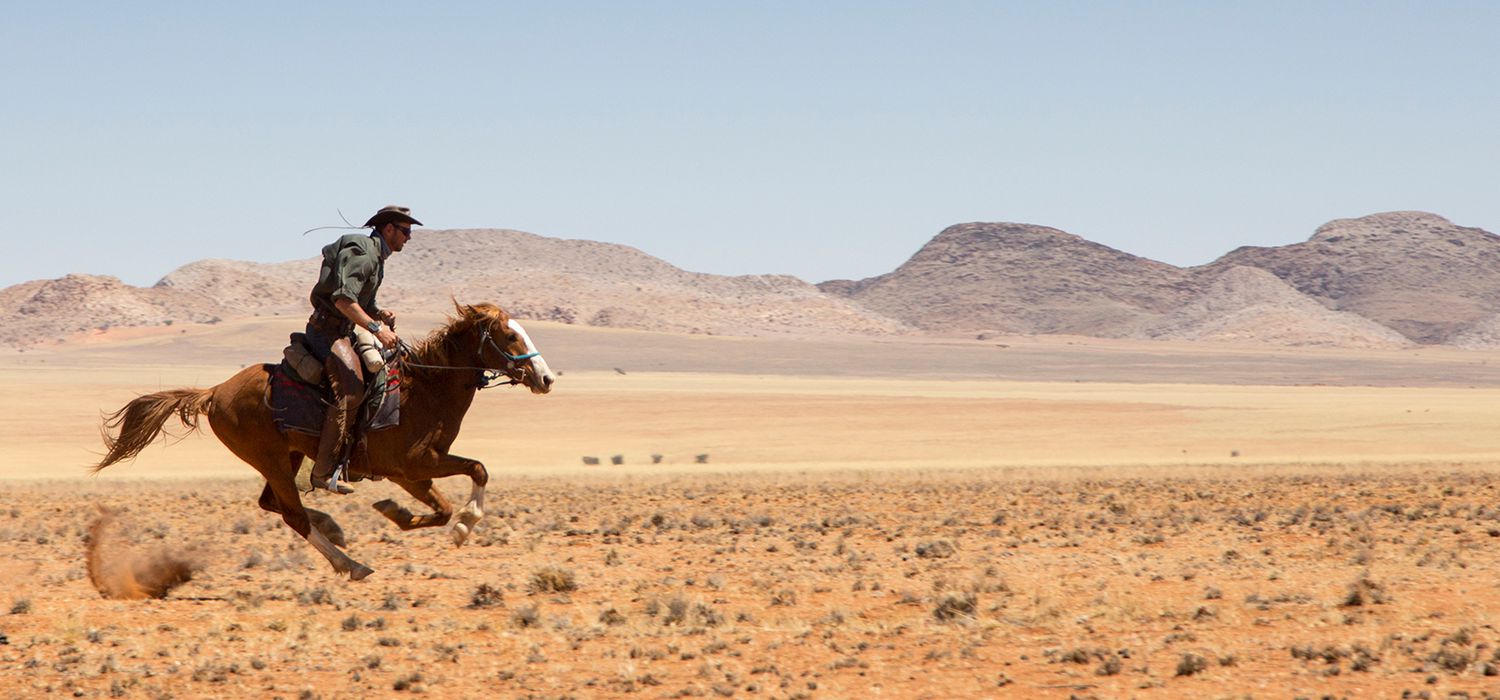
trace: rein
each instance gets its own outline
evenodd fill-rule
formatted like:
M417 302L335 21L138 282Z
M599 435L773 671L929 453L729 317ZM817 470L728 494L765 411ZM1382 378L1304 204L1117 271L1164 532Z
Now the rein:
M515 363L539 356L538 351L519 355L512 355L507 352L494 341L487 324L481 332L481 352L484 345L488 345L507 359L507 369L500 369L484 367L433 365L414 362L408 359L416 356L414 348L403 340L399 340L398 346L400 361L403 365L423 369L467 371L478 372L480 376L477 386L478 391L499 386L513 386L523 382L519 379L513 377L508 373L515 369ZM509 380L502 382L502 377Z

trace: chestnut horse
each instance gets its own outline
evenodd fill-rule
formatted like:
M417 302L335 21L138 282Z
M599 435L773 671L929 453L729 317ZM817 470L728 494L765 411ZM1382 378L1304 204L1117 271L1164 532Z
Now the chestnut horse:
M455 544L462 545L482 515L487 472L480 461L448 453L478 389L488 384L487 372L525 386L535 394L549 393L555 377L523 328L496 305L459 306L457 316L405 353L401 361L400 424L365 435L365 450L357 450L349 469L352 474L389 479L433 510L419 516L387 499L373 506L404 530L446 525L455 513L450 501L433 485L433 479L466 474L473 482L471 494L451 532ZM305 456L317 455L318 437L277 428L268 404L268 382L273 365L251 365L216 387L167 390L138 397L106 419L104 437L108 453L93 471L136 456L163 431L163 425L174 413L186 428L196 429L198 416L206 413L213 433L235 455L255 468L267 481L258 503L263 509L280 514L287 525L312 544L340 574L359 581L374 571L344 554L342 532L329 515L304 507L296 479Z

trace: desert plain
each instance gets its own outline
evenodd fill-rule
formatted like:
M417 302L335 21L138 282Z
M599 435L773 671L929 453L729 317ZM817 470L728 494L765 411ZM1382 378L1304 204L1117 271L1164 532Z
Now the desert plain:
M352 556L377 570L360 583L340 579L304 540L254 504L262 482L204 431L151 447L135 461L87 474L100 452L99 418L142 392L218 383L245 364L274 359L290 319L257 317L204 326L106 331L65 344L0 355L0 666L0 692L7 697L346 697L1145 698L1500 697L1500 353L1433 348L1336 350L1050 337L720 337L532 324L539 346L562 376L550 396L503 388L479 394L453 452L483 460L491 474L486 514L467 546L455 548L445 528L399 532L369 506L384 497L414 503L388 483L358 482L355 495L310 494L307 502L338 520ZM192 577L159 599L107 598L93 582L99 571L172 560ZM441 485L455 499L469 488L457 478Z

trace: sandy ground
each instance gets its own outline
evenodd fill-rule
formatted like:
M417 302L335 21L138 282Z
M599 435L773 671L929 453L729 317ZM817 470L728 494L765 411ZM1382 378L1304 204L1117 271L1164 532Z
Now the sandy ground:
M192 435L90 478L80 476L99 452L98 418L141 392L218 382L278 343L287 321L270 318L217 328L179 328L0 357L0 572L1 683L15 696L346 697L424 692L463 697L1374 697L1480 695L1499 686L1497 561L1500 383L1489 354L1446 351L1268 351L1242 347L1043 339L857 340L684 337L537 324L532 333L562 378L549 397L503 388L481 394L454 450L487 463L491 510L468 548L454 549L444 529L400 533L367 506L395 489L366 481L352 497L314 496L346 529L352 554L378 571L362 583L340 581L310 547L254 504L260 484L208 434ZM84 552L97 505L123 510L103 551L129 560L163 549L194 560L196 578L159 601L105 601L89 582Z

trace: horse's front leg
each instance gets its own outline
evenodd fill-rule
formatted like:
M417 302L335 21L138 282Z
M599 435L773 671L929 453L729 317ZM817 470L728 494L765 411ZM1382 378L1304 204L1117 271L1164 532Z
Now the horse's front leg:
M403 530L442 526L449 522L453 513L452 505L441 492L437 490L431 479L423 479L411 480L399 477L390 477L391 482L401 487L418 500L431 508L432 512L420 516L389 498L371 504L375 509Z
M473 483L470 499L457 514L459 522L455 523L452 533L455 544L461 545L466 541L474 526L483 516L484 489L488 476L484 465L476 460L454 455L442 455L436 463L426 467L407 467L404 477L392 477L391 481L411 493L415 498L433 509L432 513L419 516L390 500L379 501L374 507L403 530L439 526L449 523L454 513L451 504L432 483L432 479L467 474Z
M488 477L487 469L479 461L463 457L445 456L446 459L451 459L466 464L465 472L471 479L471 495L464 507L457 512L458 522L452 527L451 536L456 546L462 546L484 515L484 499Z

